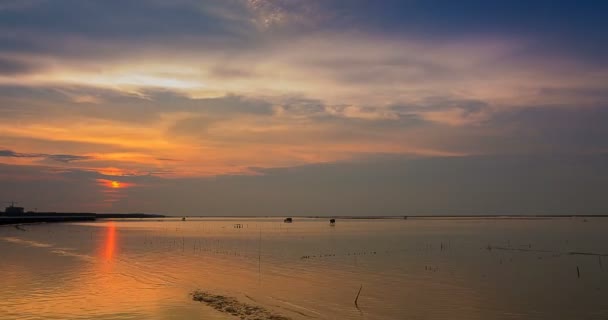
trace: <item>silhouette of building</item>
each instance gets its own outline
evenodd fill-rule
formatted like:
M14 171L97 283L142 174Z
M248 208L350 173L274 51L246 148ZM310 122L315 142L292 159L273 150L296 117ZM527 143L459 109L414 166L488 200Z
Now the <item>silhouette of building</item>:
M14 206L14 204L13 202L10 206L5 208L5 214L9 215L22 214L24 213L24 209L25 208L21 207Z

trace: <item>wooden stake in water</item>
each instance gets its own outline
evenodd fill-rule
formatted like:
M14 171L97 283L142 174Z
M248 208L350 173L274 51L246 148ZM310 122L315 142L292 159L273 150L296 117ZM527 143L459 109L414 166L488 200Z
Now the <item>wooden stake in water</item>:
M577 268L577 277L580 278L580 271L578 265Z
M358 310L359 307L358 306L358 300L360 293L362 289L362 285L361 285L356 297L354 301L354 303Z

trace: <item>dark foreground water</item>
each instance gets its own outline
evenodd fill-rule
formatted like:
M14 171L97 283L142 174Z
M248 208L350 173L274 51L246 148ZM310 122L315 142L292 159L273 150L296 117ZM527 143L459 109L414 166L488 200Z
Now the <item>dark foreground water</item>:
M233 297L244 303L260 306L294 319L608 319L608 256L600 256L608 253L608 219L541 219L521 220L483 219L338 220L335 226L330 226L327 219L297 219L291 224L284 224L281 219L203 219L147 221L113 221L89 223L36 225L25 226L25 231L6 226L0 228L0 319L239 319L191 299L189 294L197 289ZM353 301L362 286L357 308Z

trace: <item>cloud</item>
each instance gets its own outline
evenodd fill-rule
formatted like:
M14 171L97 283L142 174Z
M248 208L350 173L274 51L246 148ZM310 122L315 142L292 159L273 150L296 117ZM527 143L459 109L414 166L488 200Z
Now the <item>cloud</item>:
M47 155L46 158L51 160L60 162L67 163L75 161L89 160L93 158L86 156L71 155L63 154L55 154L53 155Z
M239 7L228 3L206 3L198 1L177 1L169 3L158 1L151 1L144 3L137 1L107 1L99 3L86 3L68 0L57 3L50 1L40 1L26 9L12 10L7 9L1 12L3 24L10 24L18 30L27 28L45 34L69 33L92 36L99 38L116 38L126 40L146 39L152 36L166 36L174 34L193 35L202 32L229 34L240 28L236 24L240 22L243 27L248 22L244 19L230 19L219 12L230 9L238 11ZM166 22L159 25L158 21Z
M0 150L0 157L25 158L42 158L58 162L69 163L74 161L78 161L89 160L93 157L85 156L74 155L64 154L53 154L31 153L21 153L15 152L11 150Z
M240 175L271 176L282 167L280 176L301 179L288 173L317 164L330 171L341 172L339 166L352 166L362 158L384 155L432 158L449 158L449 164L459 163L456 158L490 157L547 157L551 155L602 155L608 150L603 123L608 119L608 65L605 60L607 38L602 4L561 2L557 4L540 1L533 4L469 1L449 3L410 1L282 1L95 1L5 1L0 4L0 31L0 46L0 131L0 162L12 166L42 165L55 170L74 170L60 178L128 179L147 176L168 187L174 179L237 176L242 183L252 181ZM129 193L141 192L147 184L133 181L139 188L129 188ZM355 171L341 173L349 177L358 177Z
M0 156L5 157L35 157L35 155L25 154L16 153L16 152L9 150L0 150Z
M73 212L106 212L112 210L112 204L125 196L124 188L133 188L159 181L148 176L110 176L87 170L59 168L45 165L14 165L0 164L0 177L5 183L0 186L0 192L11 197L28 209L36 208L40 211ZM118 188L112 188L109 193L106 185L100 185L99 180L116 181Z
M456 107L457 108L453 108L435 111L422 112L420 115L422 118L428 121L455 126L471 125L471 124L475 125L487 120L489 116L487 112L471 112L464 109Z
M5 76L13 76L21 74L27 74L32 72L39 71L36 65L21 61L12 59L8 59L0 57L0 75Z
M37 207L41 210L77 210L164 213L175 215L284 215L286 211L291 215L393 215L438 214L601 214L605 211L604 191L608 186L608 160L605 155L565 155L442 157L407 157L391 155L368 156L357 160L282 168L256 168L256 175L227 175L210 178L197 177L168 179L151 176L106 176L98 173L78 170L52 171L45 167L0 165L0 175L6 183L0 184L0 193L20 196L13 198L28 208ZM38 177L35 183L6 176L15 173L20 177ZM110 192L105 192L114 180L130 188L112 188Z
M247 0L246 2L250 10L254 15L254 20L259 27L264 30L278 28L311 27L320 23L324 23L334 17L330 12L323 10L322 2L316 1L294 0L296 1L274 0Z
M454 156L502 154L579 153L602 152L608 148L600 137L603 133L600 127L588 126L593 120L606 118L603 107L545 106L507 106L471 99L456 99L452 97L430 97L414 103L385 106L331 105L321 100L289 95L280 97L253 98L231 95L219 98L193 98L170 91L146 90L146 97L124 95L111 91L92 91L105 102L81 108L77 103L70 104L69 95L79 88L50 89L53 94L41 95L52 107L38 106L40 99L28 97L25 104L10 110L11 118L27 115L16 128L7 122L0 129L5 139L0 140L7 148L28 148L48 155L57 154L58 149L73 155L83 155L91 158L44 158L51 163L102 172L114 167L119 174L156 174L164 176L201 176L248 173L251 167L282 167L353 159L365 154L398 154L424 156ZM571 129L558 131L549 125ZM179 163L160 159L179 158Z

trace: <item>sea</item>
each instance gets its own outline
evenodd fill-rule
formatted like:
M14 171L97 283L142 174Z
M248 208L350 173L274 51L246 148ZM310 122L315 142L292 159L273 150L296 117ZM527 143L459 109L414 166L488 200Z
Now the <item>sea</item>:
M337 218L334 225L326 218L293 218L293 223L285 223L283 218L178 218L109 220L81 223L38 224L0 227L0 319L254 319L246 314L235 314L192 299L196 290L232 299L242 305L264 308L268 319L497 319L599 319L608 320L608 218L419 218L355 219Z

